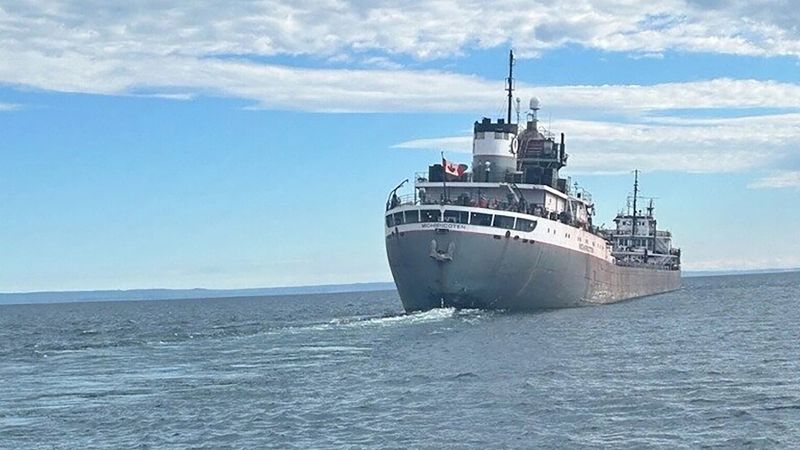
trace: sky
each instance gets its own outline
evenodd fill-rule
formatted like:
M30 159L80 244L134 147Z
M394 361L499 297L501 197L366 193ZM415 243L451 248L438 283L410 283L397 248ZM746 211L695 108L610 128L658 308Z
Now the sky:
M0 291L163 288L241 288L391 280L383 242L383 209L388 192L399 182L435 162L443 150L449 159L469 163L471 124L482 117L503 117L508 49L516 51L516 93L524 105L532 95L541 99L540 121L554 132L565 132L570 165L562 172L593 193L598 213L594 222L610 224L630 193L634 168L641 170L641 190L655 199L659 225L672 231L688 271L800 267L800 10L790 0L709 0L421 1L266 0L242 2L199 0L179 6L161 1L4 0L0 5Z

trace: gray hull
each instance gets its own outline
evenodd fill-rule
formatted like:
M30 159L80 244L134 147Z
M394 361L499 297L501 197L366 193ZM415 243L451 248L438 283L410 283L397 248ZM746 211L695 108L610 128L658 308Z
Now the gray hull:
M590 255L550 244L494 235L479 234L453 230L417 230L402 233L394 232L386 236L387 256L405 311L426 310L442 306L520 311L583 306L608 303L675 290L680 287L680 271L626 267L621 267Z

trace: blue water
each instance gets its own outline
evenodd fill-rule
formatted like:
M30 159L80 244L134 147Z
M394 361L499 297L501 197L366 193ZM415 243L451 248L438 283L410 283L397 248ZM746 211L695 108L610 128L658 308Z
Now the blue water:
M683 447L796 447L800 435L800 273L684 279L685 288L677 292L608 306L521 314L445 309L403 316L396 292L225 299L0 306L0 448L414 448Z

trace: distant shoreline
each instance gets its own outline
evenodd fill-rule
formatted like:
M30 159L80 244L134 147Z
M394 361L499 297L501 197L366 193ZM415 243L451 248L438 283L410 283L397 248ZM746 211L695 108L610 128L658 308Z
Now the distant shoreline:
M692 271L684 271L682 275L684 277L694 277L717 276L751 275L768 274L790 273L795 272L800 272L800 267L795 268L775 269L757 269L735 270L726 270L704 271L700 270Z
M178 300L212 298L249 297L291 295L304 295L395 290L394 282L372 282L370 283L359 283L282 287L231 289L206 289L202 288L186 289L151 289L64 291L51 291L8 293L0 293L0 305L67 303L92 302ZM683 277L700 277L773 274L800 272L800 268L739 270L723 271L684 271Z
M395 290L394 282L373 282L371 283L360 283L306 286L259 288L233 289L206 289L202 288L186 289L157 289L104 290L84 291L52 291L9 293L0 293L0 305L94 302L113 301L140 301L173 300L212 298L249 297L291 295L331 294L338 293Z

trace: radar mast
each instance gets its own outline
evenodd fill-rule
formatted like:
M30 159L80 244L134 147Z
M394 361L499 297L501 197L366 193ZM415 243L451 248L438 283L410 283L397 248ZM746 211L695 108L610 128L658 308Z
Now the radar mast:
M507 109L507 123L511 123L512 106L513 96L513 69L514 59L513 50L509 50L509 74L507 79L508 85L506 89L508 93L507 98L508 98Z
M633 204L632 227L632 236L636 236L637 214L637 208L638 186L638 175L639 171L638 169L634 171L635 177L634 187Z

